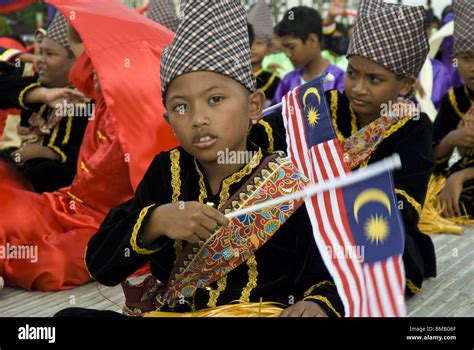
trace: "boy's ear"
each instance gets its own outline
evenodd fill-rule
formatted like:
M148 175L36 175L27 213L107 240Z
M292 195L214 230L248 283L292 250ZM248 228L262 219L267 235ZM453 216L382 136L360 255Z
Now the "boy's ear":
M262 90L258 90L255 92L250 94L249 98L250 106L250 117L251 125L254 125L258 123L262 116L262 109L266 100L265 94Z
M321 43L319 37L314 33L309 33L308 39L306 40L309 40L313 45L317 45L321 46Z
M163 118L164 118L168 125L170 125L169 117L167 112L164 112L163 114Z
M416 80L417 79L413 76L406 76L401 79L401 86L399 94L402 96L407 96L412 92L413 86Z

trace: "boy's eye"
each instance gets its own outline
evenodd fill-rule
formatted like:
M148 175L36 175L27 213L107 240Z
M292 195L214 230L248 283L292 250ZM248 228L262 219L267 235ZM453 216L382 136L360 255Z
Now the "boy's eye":
M369 78L370 82L375 83L379 83L382 81L377 77L372 76L372 77Z
M220 102L225 98L221 96L214 96L210 98L209 101L212 104L216 104Z
M182 103L180 104L178 104L173 107L173 111L181 115L185 114L185 113L187 109L188 108L186 104Z

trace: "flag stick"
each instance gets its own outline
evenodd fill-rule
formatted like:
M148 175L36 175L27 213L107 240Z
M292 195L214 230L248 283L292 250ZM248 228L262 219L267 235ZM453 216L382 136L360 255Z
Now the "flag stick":
M281 101L280 103L273 105L263 110L262 111L262 115L263 115L271 111L278 109L282 106L282 105ZM334 80L334 76L330 73L326 73L326 75L323 80L323 84L326 83L332 82Z
M400 156L395 153L393 155L364 168L328 181L324 181L317 184L313 184L300 191L281 197L257 204L241 210L230 213L224 216L229 219L270 207L297 199L311 197L319 193L354 184L379 175L387 171L397 169L401 167L401 163Z

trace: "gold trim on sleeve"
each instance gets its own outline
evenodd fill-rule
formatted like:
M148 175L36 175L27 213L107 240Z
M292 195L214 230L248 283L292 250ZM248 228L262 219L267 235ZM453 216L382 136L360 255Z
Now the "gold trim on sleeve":
M400 195L404 197L414 208L417 212L420 217L422 214L422 205L419 203L405 191L401 189L395 188L395 193Z
M141 228L144 217L146 216L150 208L151 208L157 205L156 204L152 204L142 209L134 226L131 238L130 239L130 243L132 248L136 253L144 255L149 255L154 253L158 251L160 249L156 250L149 250L138 246L137 241L137 237L138 233Z
M66 145L69 141L72 127L73 120L73 116L69 116L67 119L65 135L62 141L62 145Z
M321 301L325 303L329 308L337 317L341 317L340 313L335 309L329 299L323 296L317 295L312 295L314 296L309 296L304 298L303 300L306 300L311 299Z
M19 104L22 109L27 110L32 110L26 106L24 102L24 98L26 93L30 90L37 87L41 87L41 83L36 82L38 83L33 83L24 88L20 93L18 99Z
M324 285L334 285L331 281L325 280L324 280L312 286L304 292L304 297L310 296L313 291L318 288Z

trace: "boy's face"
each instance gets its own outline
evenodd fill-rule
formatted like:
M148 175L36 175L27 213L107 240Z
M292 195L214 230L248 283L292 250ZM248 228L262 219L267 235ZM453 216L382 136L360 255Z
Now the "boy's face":
M394 73L382 66L369 59L359 56L350 56L348 67L344 82L345 93L348 98L353 109L358 114L368 116L376 116L380 115L381 108L390 101L395 101L399 94L404 95L408 94L411 88L412 79L407 77L398 80Z
M303 67L309 64L313 59L317 53L319 49L319 40L315 34L311 33L308 38L304 43L302 39L289 35L280 37L281 44L285 53L292 63L295 68Z
M470 90L474 92L474 52L468 52L466 53L462 53L456 56L458 67L459 72L466 85Z
M261 109L264 102L264 96L262 92L251 93L242 85L233 79L217 73L200 71L185 74L178 77L170 83L165 99L167 112L165 116L173 129L183 148L203 163L215 163L220 151L228 150L233 151L246 150L247 135L251 119L256 118L261 114Z
M45 36L40 45L39 54L35 56L35 67L37 68L40 82L49 87L63 87L67 85L69 72L75 60L74 57L69 54L68 50Z
M252 46L251 51L251 63L254 64L261 64L264 58L268 53L269 52L269 48L266 40L260 37L256 37Z

